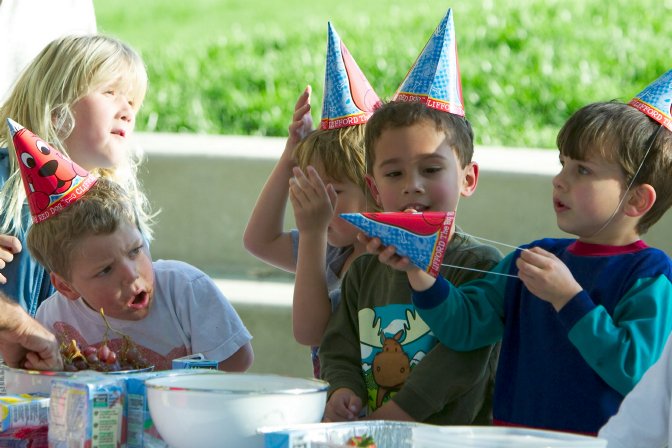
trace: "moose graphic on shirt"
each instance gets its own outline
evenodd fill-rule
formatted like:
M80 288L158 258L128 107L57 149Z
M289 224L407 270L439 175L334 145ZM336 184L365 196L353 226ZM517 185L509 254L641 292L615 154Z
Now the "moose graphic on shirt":
M395 304L379 307L362 309L358 313L360 344L362 368L367 387L369 413L381 406L393 396L403 386L413 369L436 344L437 340L429 328L416 312L412 304Z

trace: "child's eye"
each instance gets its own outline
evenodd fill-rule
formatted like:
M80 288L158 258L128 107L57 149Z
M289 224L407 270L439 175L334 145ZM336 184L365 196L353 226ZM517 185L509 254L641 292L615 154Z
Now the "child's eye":
M392 178L397 177L401 175L401 172L397 171L391 171L384 174L384 177L390 177Z
M425 169L425 172L429 174L433 174L441 171L443 167L437 166L433 167L429 167Z
M581 165L580 164L577 168L578 173L582 175L590 174L590 170L585 167Z
M141 251L144 246L145 245L140 245L140 246L133 248L129 253L130 256L132 257L136 257Z
M106 275L110 272L111 272L112 268L111 266L107 266L104 268L96 274L96 277L102 277Z

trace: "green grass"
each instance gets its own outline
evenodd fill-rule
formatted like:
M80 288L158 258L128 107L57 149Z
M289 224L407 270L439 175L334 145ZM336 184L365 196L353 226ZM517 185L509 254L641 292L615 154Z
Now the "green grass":
M390 98L449 6L453 7L466 112L475 129L477 144L491 145L554 147L557 131L572 112L588 102L615 99L626 101L672 66L670 61L672 0L461 0L453 2L384 0L327 2L319 0L121 0L112 1L94 0L100 31L122 38L140 51L148 66L151 87L138 120L140 130L284 136L296 97L307 83L313 86L313 118L317 122L320 117L326 45L326 21L330 20L381 98Z

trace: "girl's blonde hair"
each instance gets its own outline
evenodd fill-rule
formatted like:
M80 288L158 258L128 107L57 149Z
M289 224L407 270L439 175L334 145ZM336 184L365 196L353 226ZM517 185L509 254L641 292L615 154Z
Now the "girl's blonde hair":
M0 233L18 235L22 230L22 207L26 198L9 129L6 125L6 119L11 118L48 142L64 154L69 154L63 143L76 126L71 108L76 102L99 87L110 84L122 85L137 112L143 102L148 83L146 68L139 54L126 44L112 37L97 34L95 35L67 36L55 40L48 44L21 73L5 103L0 106L0 147L8 147L9 159L9 177L0 191L0 208L2 215L0 222ZM94 175L112 179L124 187L134 199L140 216L141 229L146 238L151 238L151 225L153 217L146 197L140 188L137 178L137 167L141 160L141 154L136 150L131 150L125 165L113 168L92 170Z

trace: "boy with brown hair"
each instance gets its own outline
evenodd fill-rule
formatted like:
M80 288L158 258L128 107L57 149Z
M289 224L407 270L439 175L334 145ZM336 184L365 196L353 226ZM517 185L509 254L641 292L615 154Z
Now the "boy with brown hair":
M80 348L105 346L117 354L125 349L128 362L154 366L156 370L171 369L172 359L201 352L209 359L218 361L218 369L230 371L244 371L251 365L253 358L250 335L233 308L210 278L198 269L185 263L171 260L152 261L147 241L141 232L138 211L132 197L120 185L106 178L96 178L17 123L10 122L18 160L22 160L21 173L34 223L28 230L27 244L31 253L50 273L50 278L57 291L38 308L36 319L66 344L74 340ZM32 185L36 180L36 173L41 173L42 192L33 190ZM106 356L107 364L114 364L114 358ZM108 322L117 331L109 332ZM134 344L128 348L128 337Z
M329 323L320 351L324 379L330 383L330 394L325 413L325 421L354 420L363 413L367 419L390 419L446 424L489 424L491 411L491 390L497 356L496 347L490 346L461 354L438 343L411 303L411 291L405 274L388 268L371 255L361 255L353 264L343 280L341 304ZM440 48L438 54L424 50L395 97L401 100L385 104L373 114L366 126L367 182L378 206L386 212L414 211L455 211L460 198L472 195L477 185L478 167L471 160L473 152L473 134L469 123L465 120L457 70L452 15L450 9L425 48ZM499 261L500 255L494 248L482 245L469 237L457 234L452 239L444 263L487 270ZM480 275L473 271L442 267L441 273L459 284ZM436 91L427 88L435 79L448 73L453 77ZM427 66L444 67L430 79L426 78Z

